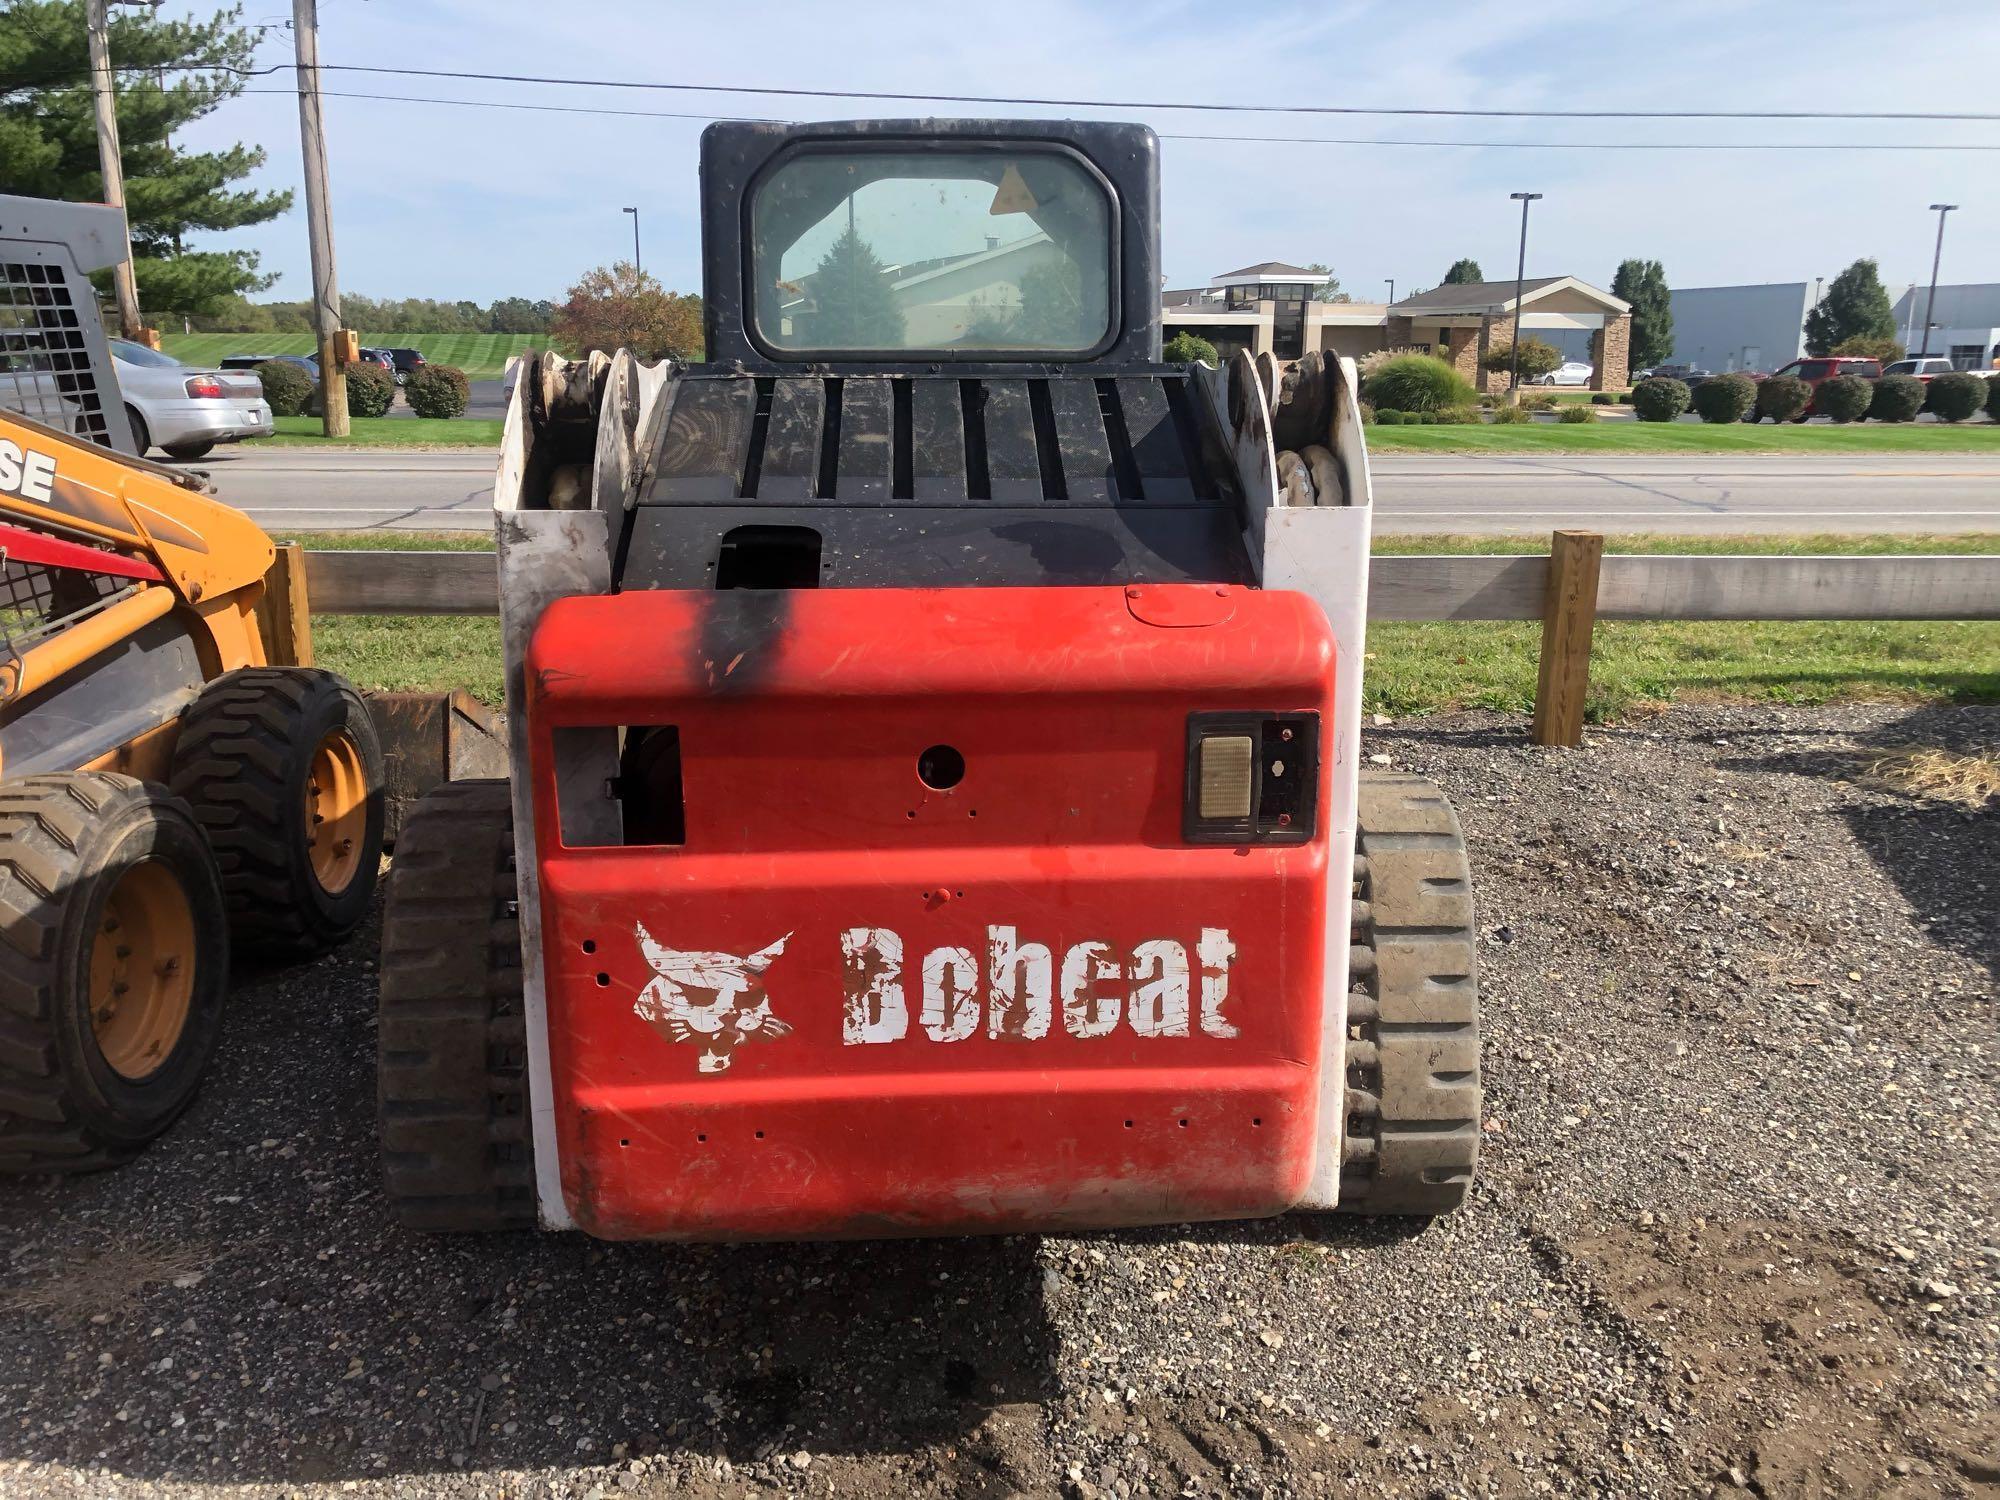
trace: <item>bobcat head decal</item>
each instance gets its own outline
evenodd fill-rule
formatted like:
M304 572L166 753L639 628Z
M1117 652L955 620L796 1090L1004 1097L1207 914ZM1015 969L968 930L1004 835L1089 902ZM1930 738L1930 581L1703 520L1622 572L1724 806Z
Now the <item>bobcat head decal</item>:
M641 953L656 974L634 1003L634 1013L670 1041L699 1043L698 1073L718 1073L729 1069L736 1046L747 1039L783 1037L792 1027L772 1014L762 976L783 952L792 933L745 957L719 952L680 951L659 944L640 923L634 926Z

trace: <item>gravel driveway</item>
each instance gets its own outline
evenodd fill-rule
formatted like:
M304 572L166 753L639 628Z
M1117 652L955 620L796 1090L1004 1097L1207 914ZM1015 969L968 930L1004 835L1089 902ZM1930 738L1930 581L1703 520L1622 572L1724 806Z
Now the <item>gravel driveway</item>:
M190 1118L132 1168L96 1179L0 1181L0 1495L657 1495L1703 1494L2000 1495L2000 1167L1995 969L2000 950L2000 808L1974 813L1867 784L1867 752L1906 742L1994 751L2000 710L1872 708L1683 710L1600 733L1582 753L1530 752L1514 717L1464 715L1374 729L1368 749L1445 783L1471 835L1481 913L1490 1150L1482 1183L1464 1213L1434 1226L1297 1219L1056 1239L686 1249L541 1236L433 1241L390 1228L377 1185L372 1118L372 935L313 967L244 975L218 1069Z

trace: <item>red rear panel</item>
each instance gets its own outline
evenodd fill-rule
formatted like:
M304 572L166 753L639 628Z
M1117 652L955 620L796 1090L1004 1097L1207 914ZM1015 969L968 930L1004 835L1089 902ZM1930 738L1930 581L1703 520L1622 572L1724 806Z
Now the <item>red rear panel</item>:
M1304 595L1187 585L1153 587L619 594L557 601L537 625L528 665L555 1115L564 1195L579 1226L607 1237L760 1238L939 1233L1270 1215L1298 1199L1313 1164L1326 914L1327 835L1288 844L1188 844L1182 836L1190 713L1332 713L1334 647L1323 615ZM679 845L566 847L556 805L558 728L674 725L679 735L686 838ZM946 746L964 763L955 785L927 786L918 760ZM1330 747L1317 770L1319 806L1328 806ZM928 761L932 781L949 780L951 755Z

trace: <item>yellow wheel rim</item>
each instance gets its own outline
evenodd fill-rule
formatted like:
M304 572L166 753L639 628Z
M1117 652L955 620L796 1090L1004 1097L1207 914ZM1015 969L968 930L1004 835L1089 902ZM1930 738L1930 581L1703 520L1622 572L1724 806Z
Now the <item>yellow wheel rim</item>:
M338 895L351 885L359 870L366 830L368 791L366 774L359 747L347 729L329 731L313 752L305 796L305 831L315 878L327 895Z
M196 981L195 925L191 905L179 880L165 865L149 860L133 866L118 879L107 898L92 946L89 975L92 1033L107 1064L122 1077L139 1082L157 1071L178 1044L187 1022Z

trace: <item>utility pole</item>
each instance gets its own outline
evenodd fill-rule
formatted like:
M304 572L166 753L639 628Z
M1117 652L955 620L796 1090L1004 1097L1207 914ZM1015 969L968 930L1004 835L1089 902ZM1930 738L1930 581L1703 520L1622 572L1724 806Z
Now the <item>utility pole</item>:
M125 203L113 79L108 47L107 0L86 0L87 38L95 107L96 125L105 203L123 211ZM130 341L145 341L131 257L129 223L125 228L125 257L111 268L122 336Z
M1957 205L1935 203L1929 206L1930 210L1938 213L1938 226L1933 264L1926 307L1925 328L1920 357L1928 357L1936 290L1941 260L1942 242L1947 214L1956 209Z
M1514 192L1509 197L1522 202L1522 215L1513 326L1513 336L1511 345L1510 398L1518 401L1520 343L1521 337L1522 298L1524 290L1525 250L1529 207L1530 203L1542 197L1541 193Z
M644 273L640 256L639 211L636 206L623 207L623 212L631 215L634 239L634 259L635 279Z
M345 375L348 340L342 329L330 211L330 200L317 55L317 0L293 0L293 26L314 295L314 318L318 341L323 433L330 437L347 437L350 432Z

